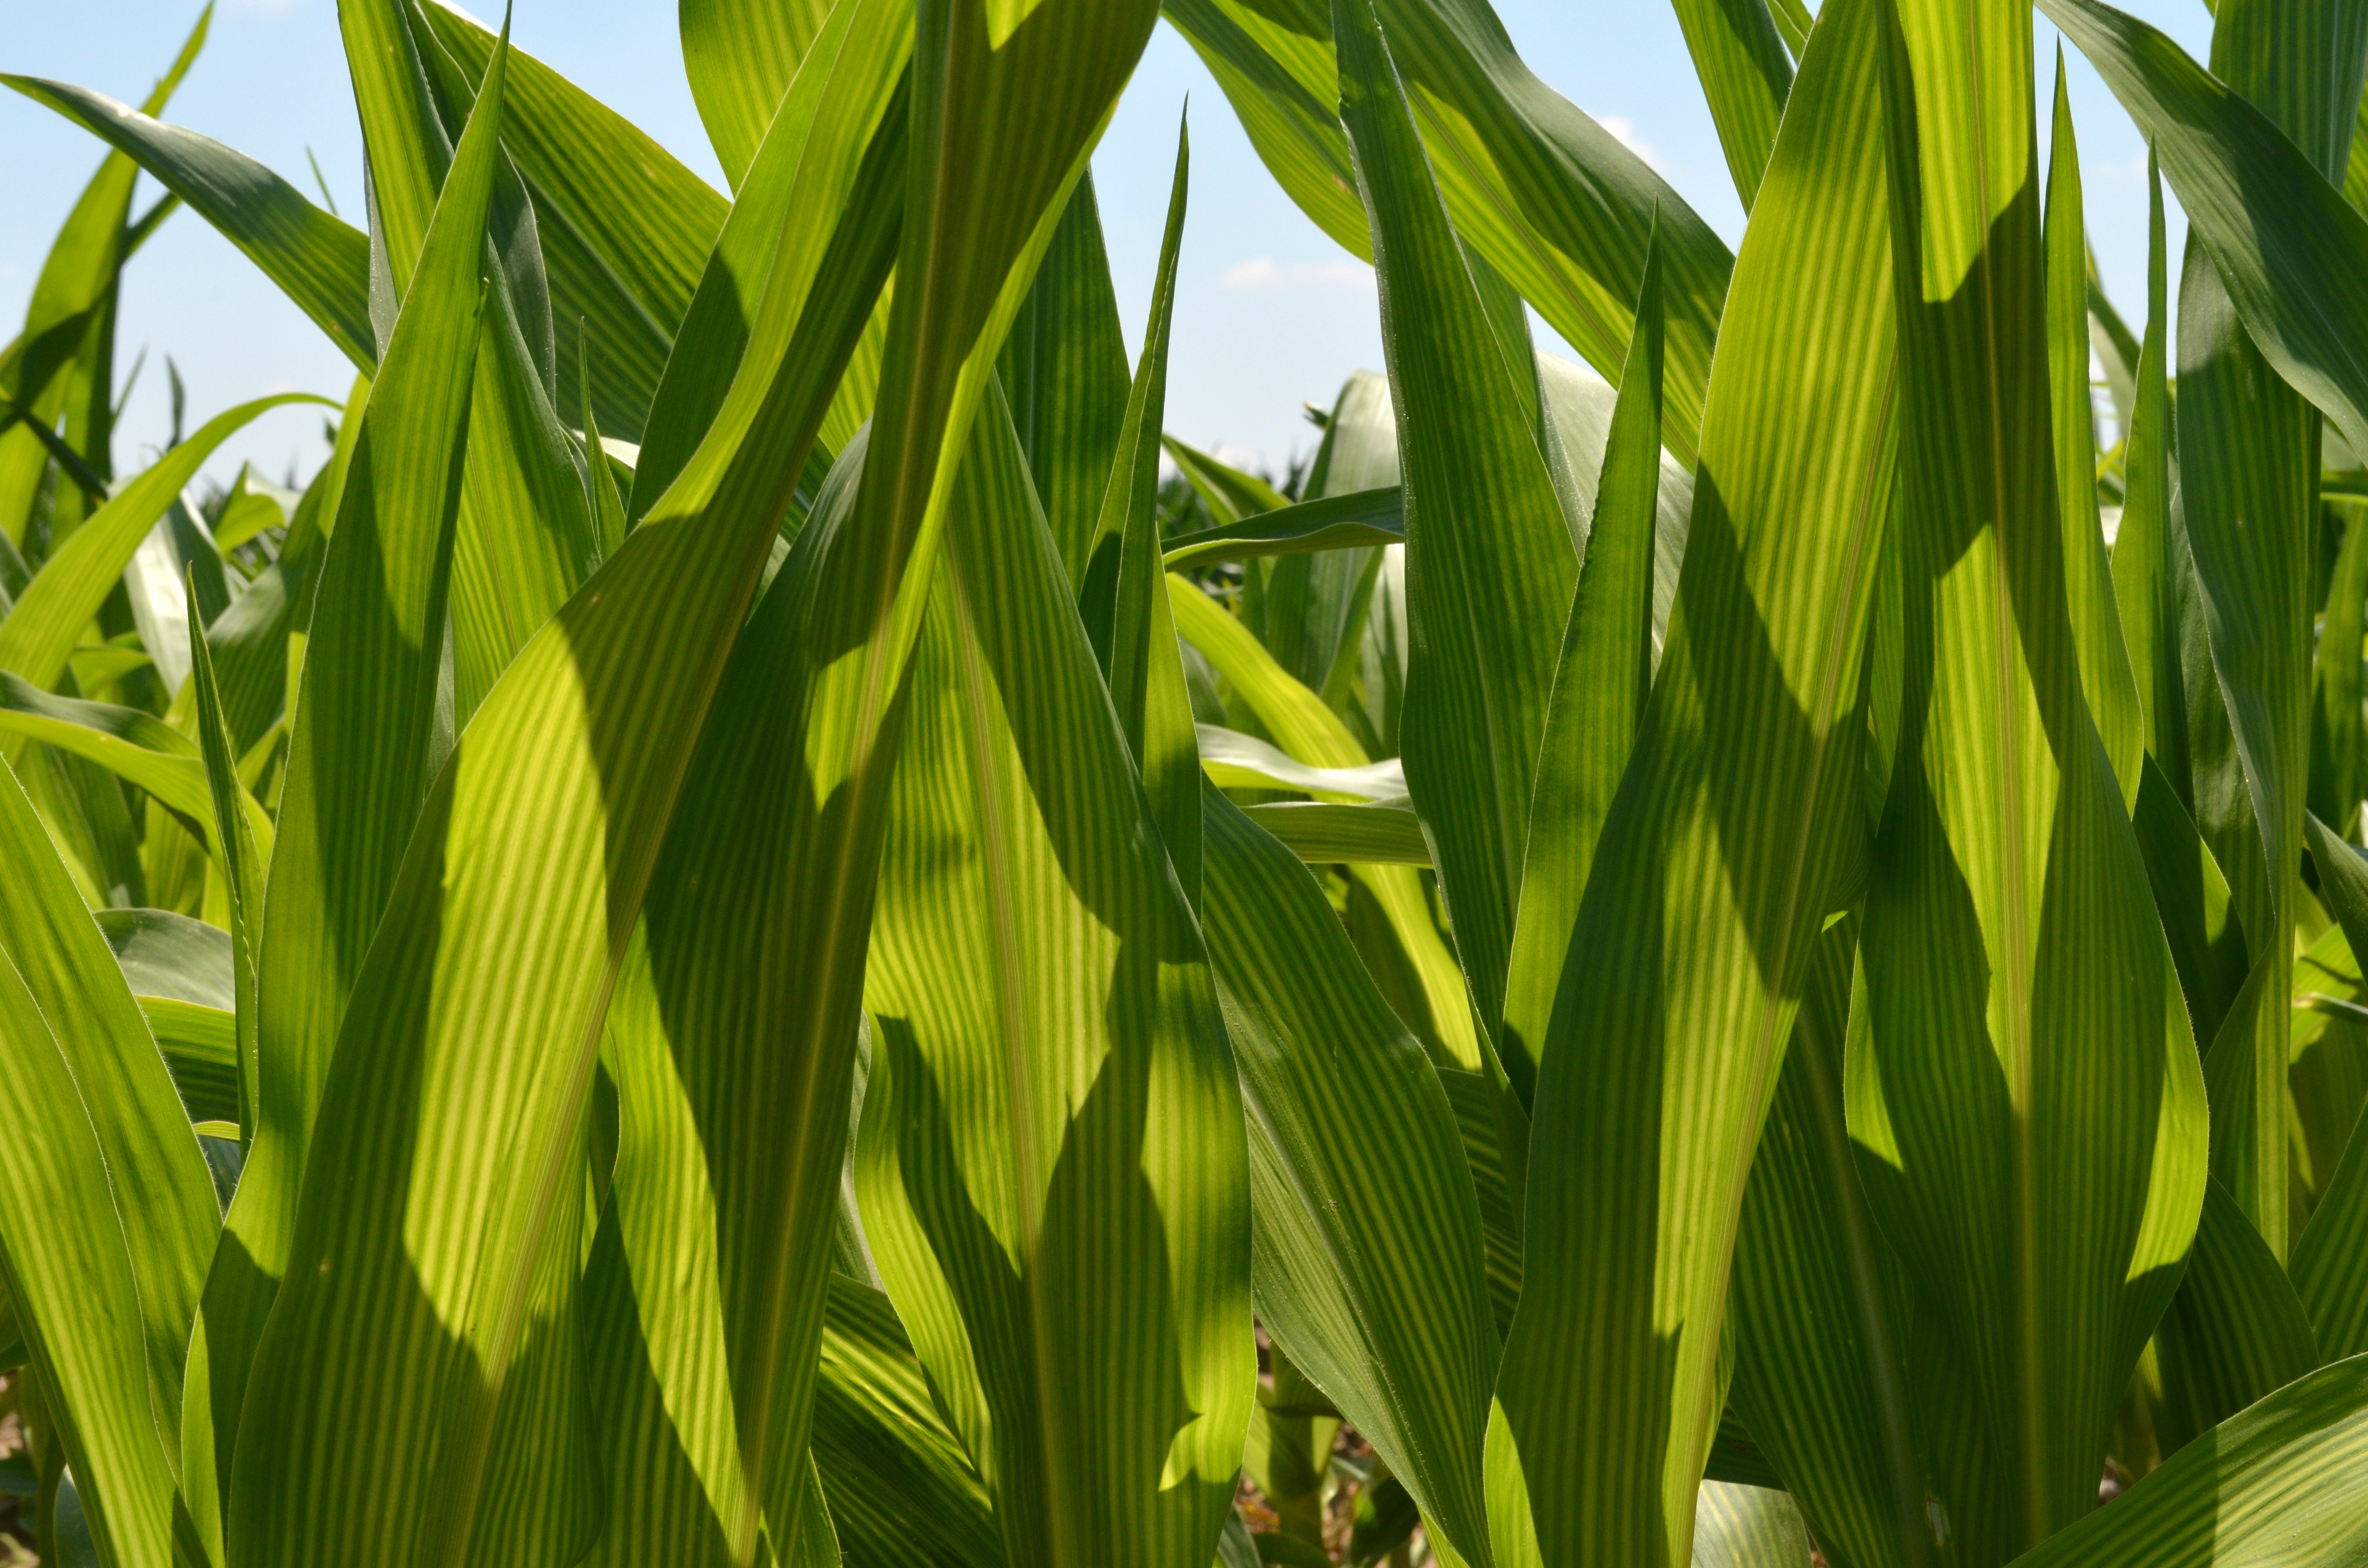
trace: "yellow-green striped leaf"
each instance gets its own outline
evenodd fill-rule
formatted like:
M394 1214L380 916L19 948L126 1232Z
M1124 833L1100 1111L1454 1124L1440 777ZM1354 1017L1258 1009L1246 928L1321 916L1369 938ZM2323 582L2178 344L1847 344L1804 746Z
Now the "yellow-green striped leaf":
M1527 1166L1523 1290L1498 1378L1489 1448L1491 1525L1499 1562L1674 1563L1687 1557L1697 1487L1718 1416L1718 1364L1729 1255L1745 1177L1827 909L1849 890L1860 824L1857 695L1875 564L1890 507L1894 326L1881 123L1878 5L1828 0L1811 40L1758 199L1726 311L1678 604L1633 760L1603 831L1543 1054Z
M1212 789L1207 792L1207 939L1230 1024L1248 1119L1258 1242L1253 1278L1259 1318L1278 1345L1379 1453L1438 1532L1469 1562L1489 1562L1482 1455L1498 1344L1487 1290L1479 1214L1454 1114L1422 1048L1389 1013L1317 886L1293 858Z
M865 986L874 1044L857 1168L864 1226L882 1275L951 1421L993 1494L1007 1556L1013 1562L1206 1568L1231 1501L1254 1380L1248 1310L1250 1195L1235 1067L1192 911L1171 870L999 397L983 411L961 473L958 514L914 664Z

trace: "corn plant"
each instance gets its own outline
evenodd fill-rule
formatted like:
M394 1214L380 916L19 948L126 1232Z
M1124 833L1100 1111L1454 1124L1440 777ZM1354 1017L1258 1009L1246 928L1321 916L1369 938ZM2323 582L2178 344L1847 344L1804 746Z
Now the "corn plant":
M1169 1568L1343 1562L1557 1567L2327 1564L2368 1559L2368 874L2362 644L2368 622L2368 3L2218 0L2208 63L2100 0L2039 0L2150 145L2149 298L2133 327L2095 279L2062 60L2040 105L2031 7L1992 0L1675 0L1748 226L1733 254L1673 188L1526 68L1481 0L682 0L683 58L729 197L561 76L439 0L340 0L370 196L358 229L242 154L162 118L206 23L139 108L63 82L5 78L108 144L0 364L0 1363L41 1560L106 1568L814 1563ZM1180 131L1156 286L1129 359L1087 162L1161 16L1199 51L1275 179L1377 278L1385 366L1340 388L1304 468L1247 474L1162 429L1190 172ZM311 483L195 488L219 444L280 397L222 412L132 475L112 466L120 277L150 233L185 206L245 253L355 363ZM2172 323L2162 180L2191 221ZM1531 312L1588 362L1539 353Z

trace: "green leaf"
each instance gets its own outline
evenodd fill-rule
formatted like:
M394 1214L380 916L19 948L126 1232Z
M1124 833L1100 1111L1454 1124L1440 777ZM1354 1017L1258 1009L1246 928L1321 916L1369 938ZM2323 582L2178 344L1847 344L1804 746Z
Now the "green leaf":
M1430 150L1432 168L1457 233L1601 373L1613 376L1625 354L1647 236L1658 213L1667 271L1668 348L1664 441L1683 466L1695 463L1711 350L1734 262L1724 243L1641 158L1530 72L1486 0L1382 0L1378 19ZM1164 9L1217 78L1270 172L1314 222L1355 256L1372 254L1349 147L1334 111L1339 97L1328 6L1321 0L1169 0Z
M1197 912L1201 903L1201 772L1196 732L1163 565L1157 506L1158 463L1176 278L1189 192L1190 134L1181 123L1167 222L1143 354L1126 401L1097 517L1083 534L1087 541L1112 535L1120 551L1106 664L1110 693L1171 864L1188 900ZM1079 588L1087 557L1048 516L1074 590Z
M453 544L484 307L478 269L493 189L500 98L496 80L486 115L463 145L367 399L345 416L353 432L333 531L318 566L312 624L293 708L277 832L262 901L272 912L253 956L264 1006L256 1020L256 1062L243 1082L252 1113L240 1119L249 1157L225 1225L237 1244L219 1253L207 1286L206 1329L216 1476L229 1494L252 1362L288 1261L312 1135L346 1001L377 927L453 720L438 712ZM232 1549L250 1550L233 1526Z
M653 139L529 54L515 50L507 56L502 142L533 202L535 223L549 277L557 363L566 365L583 351L577 324L586 323L600 349L592 369L594 404L609 435L637 443L666 359L730 205ZM476 93L495 47L496 34L438 0L421 0L413 15L427 24L418 49L449 98L463 104Z
M2042 10L2081 49L2146 136L2220 281L2214 307L2240 318L2255 347L2279 376L2326 414L2357 451L2368 451L2368 221L2328 183L2342 163L2315 165L2285 132L2296 130L2314 142L2313 131L2279 114L2274 119L2245 100L2246 82L2207 73L2158 30L2097 0L2041 0ZM2302 97L2316 99L2315 111L2342 101L2342 73L2358 97L2358 62L2351 59L2339 71L2311 76ZM2332 43L2315 55L2310 34L2298 32L2248 56L2248 62L2341 58ZM2347 8L2260 6L2239 11L2300 18L2292 27L2331 25Z
M1974 1432L1934 1459L1935 1490L1969 1553L2022 1551L2088 1512L2130 1369L2174 1288L2203 1199L2206 1113L2195 1047L2121 790L2083 698L2049 429L2049 346L2028 14L1930 0L1902 10L1888 81L1903 379L1900 447L1907 683L1902 722L1864 912L1867 1030L1848 1062L1850 1122L1869 1198L1911 1281L1918 1322L1979 1398Z
M120 489L54 551L0 624L0 669L13 672L39 689L51 689L66 669L69 656L150 529L222 442L267 410L297 403L327 403L327 400L305 393L284 393L255 400L221 414Z
M2354 1473L2368 1445L2368 1358L2356 1358L2319 1369L2203 1435L2109 1506L2092 1510L2019 1561L2020 1568L2047 1568L2110 1562L2121 1568L2221 1568L2294 1562L2341 1562L2368 1551L2368 1510L2359 1491L2340 1479Z
M124 1563L170 1561L183 1369L207 1260L220 1225L211 1181L170 1075L120 971L10 770L0 765L0 1060L14 1091L11 1134L0 1150L0 1269L67 1463L83 1479L83 1506L105 1561Z
M259 1063L256 1052L256 956L261 935L265 878L272 846L269 833L258 835L250 797L238 778L237 764L224 724L222 699L202 629L192 619L188 633L196 710L219 862L229 897L239 1091L237 1120L242 1129L241 1154L251 1145L259 1098Z
M1383 322L1407 498L1409 618L1414 640L1400 744L1411 789L1434 843L1461 965L1484 1031L1493 1036L1501 1018L1536 764L1577 564L1576 519L1565 518L1519 379L1535 377L1526 355L1498 343L1416 132L1412 108L1370 0L1342 0L1333 7L1342 60L1341 105L1380 263Z
M553 323L533 202L498 144L486 154L492 160L485 278L488 314L478 349L460 523L456 528L450 586L454 724L462 728L523 642L552 615L598 562L598 551L575 453L555 415L556 371ZM408 291L441 187L456 156L438 107L430 60L449 66L435 38L415 25L407 0L368 0L341 7L339 15L361 117L388 286L398 296ZM506 94L489 90L495 131L503 123ZM467 108L464 83L455 80L453 121Z
M1250 819L1309 864L1362 863L1431 866L1432 857L1419 817L1406 806L1383 803L1351 805L1328 802L1270 802L1245 807Z
M2368 1351L2368 1289L2362 1289L2362 1269L2368 1267L2368 1142L2356 1118L2340 1157L2306 1226L2294 1244L2289 1273L2314 1330L2320 1355L2328 1360ZM2324 900L2357 951L2368 950L2368 862L2314 816L2306 819L2310 848Z
M696 106L732 188L738 193L783 100L783 97L818 36L828 29L830 14L838 7L823 0L792 0L788 4L757 4L748 0L682 0L678 12L684 63Z
M1725 160L1746 213L1751 210L1793 81L1793 62L1766 0L1676 0L1675 7L1717 130Z
M1103 523L1107 482L1121 441L1130 397L1124 342L1110 277L1090 170L1077 183L1001 351L998 372L1038 494L1075 589L1081 587Z
M982 414L959 481L958 517L915 660L865 987L875 1042L856 1170L864 1223L876 1262L951 1421L988 1484L1011 1562L1207 1566L1231 1499L1251 1396L1249 1184L1232 1056L1190 906L1168 865L1008 417L996 397Z
M841 1276L830 1279L816 1383L814 1452L846 1560L856 1568L999 1568L1005 1560L986 1490L934 1403L924 1372L885 1295Z
M681 472L721 411L749 342L784 218L797 186L801 159L842 51L853 47L860 56L881 42L894 47L899 66L912 48L910 28L881 35L875 25L853 31L863 6L836 6L810 52L815 66L801 72L782 100L712 251L680 325L644 429L627 515L637 523ZM894 85L893 71L881 90Z
M1189 581L1172 574L1167 576L1168 597L1178 631L1224 675L1288 755L1288 759L1326 771L1360 771L1337 792L1349 797L1383 798L1406 794L1404 772L1389 764L1372 765L1342 719L1313 692L1288 675L1245 626ZM1417 1034L1436 1041L1453 1062L1476 1070L1484 1059L1461 972L1434 923L1418 873L1406 868L1360 863L1352 872L1374 897L1419 982L1428 1017L1406 1019ZM1261 755L1237 745L1222 744L1202 751L1204 767L1238 767L1246 761L1269 778L1283 778L1287 772L1269 765L1260 767ZM1298 775L1311 782L1292 784L1293 789L1321 783L1312 775Z
M1608 437L1581 573L1567 612L1530 811L1497 1053L1525 1107L1532 1105L1537 1068L1600 835L1624 773L1653 682L1655 556L1660 473L1659 412L1662 315L1657 241L1648 251L1631 353Z
M2123 635L2114 580L2103 541L2095 476L2097 462L2095 424L2089 373L2088 252L2076 138L2059 47L2045 205L2044 250L2046 341L2057 508L2063 532L2063 574L2084 699L2113 769L2126 811L2134 810L2140 787L2140 760L2146 749L2145 716Z
M607 1005L700 729L811 445L892 261L901 279L865 483L840 551L805 585L809 664L781 701L819 799L850 804L829 826L839 849L869 842L895 743L892 706L950 500L951 463L1030 262L1151 21L1054 0L999 55L988 53L973 14L924 15L909 111L873 54L832 62L740 375L697 456L594 580L526 644L458 742L429 799L348 1007L314 1136L337 1173L307 1181L288 1275L258 1355L232 1496L231 1534L255 1563L376 1560L579 1550L592 1513L567 1468L579 1421L564 1375L575 1353L585 1113ZM853 1050L853 952L809 996L814 1049ZM367 1408L385 1436L368 1452L327 1440ZM419 1348L401 1365L341 1350L393 1336ZM852 896L870 880L866 855L833 867ZM395 1506L388 1476L438 1494Z
M1492 1529L1499 1562L1670 1562L1687 1556L1697 1485L1714 1425L1726 1268L1745 1176L1827 910L1850 892L1859 806L1860 664L1889 495L1894 326L1880 114L1878 6L1828 0L1794 85L1729 295L1679 599L1634 755L1603 831L1542 1060L1525 1194L1523 1290L1498 1379L1489 1454Z
M1729 1414L1739 1415L1836 1560L1862 1567L1930 1563L1937 1554L1925 1514L1926 1470L1903 1329L1907 1304L1896 1255L1880 1232L1860 1180L1846 1120L1843 1085L1858 922L1846 919L1823 934L1744 1199L1730 1288L1736 1348Z
M2211 1182L2180 1288L2155 1330L2155 1350L2163 1389L2152 1410L2156 1437L2166 1458L2226 1418L2318 1367L2322 1358L2295 1287L2224 1187Z
M2172 428L2167 382L2168 313L2163 209L2159 176L2151 149L2147 166L2150 199L2148 271L2149 310L2144 346L2135 358L2135 403L2126 445L2124 506L2111 562L2120 620L2144 716L2146 746L2183 804L2192 801L2188 740L2187 701L2182 688L2181 623L2194 587L2182 529L2174 541L2171 480Z
M1406 794L1402 767L1395 757L1358 767L1319 767L1305 766L1265 741L1215 725L1196 725L1196 743L1203 768L1213 781L1229 788L1278 789L1342 799L1383 801L1403 800Z
M266 166L190 130L165 124L90 89L28 76L0 75L0 81L78 122L133 159L250 257L329 338L364 373L374 368L377 353L369 313L368 242L363 233L317 208Z
M1479 1214L1454 1114L1424 1052L1377 993L1319 888L1291 855L1212 789L1207 792L1207 942L1227 1009L1250 1132L1251 1186L1258 1219L1254 1283L1258 1316L1275 1341L1381 1456L1431 1523L1468 1562L1489 1562L1482 1454L1498 1343L1487 1292Z
M1261 514L1231 525L1176 536L1166 541L1165 565L1170 572L1210 562L1402 543L1405 538L1403 491L1397 486L1328 495Z
M94 916L123 971L128 985L136 996L170 999L226 1012L235 1007L231 937L223 929L161 909L119 909L97 912Z
M107 157L70 212L34 283L23 333L0 361L0 395L25 415L21 427L12 418L0 432L0 537L21 542L44 473L56 451L79 451L82 475L104 479L111 473L105 427L108 423L119 271L143 234L126 226L138 170L131 159L115 153ZM159 113L194 61L210 30L211 5L201 14L178 55L142 105L145 114ZM80 500L71 489L58 496L62 524L80 516ZM65 415L65 441L58 442L54 428L61 414ZM160 203L142 224L170 210ZM76 465L61 462L69 474Z
M2180 301L2178 458L2181 501L2217 669L2266 863L2260 882L2231 868L2259 978L2235 1006L2254 1005L2249 1019L2232 1015L2213 1040L2206 1069L2214 1098L2213 1168L2281 1260L2289 1249L2284 1069L2288 1056L2290 978L2309 764L2312 646L2321 417L2298 391L2278 379L2262 351L2275 340L2241 322L2233 303L2248 287L2201 217L2193 219ZM2305 137L2313 100L2336 89L2331 79L2300 94L2262 51L2271 17L2333 13L2269 5L2231 10L2226 25L2215 24L2214 56L2236 93L2256 93L2273 107L2284 130ZM2163 168L2191 209L2197 194L2182 180L2183 140L2156 131ZM2306 187L2317 186L2345 220L2357 217L2305 169L2294 200L2273 203L2273 211L2301 216L2311 210ZM2228 96L2219 112L2277 137L2240 98ZM2368 226L2357 227L2358 256L2368 258ZM2332 294L2314 302L2321 310L2340 304Z
M2327 497L2327 511L2343 522L2342 541L2328 585L2312 677L2312 734L2308 810L2341 832L2351 826L2368 783L2368 722L2363 722L2362 662L2351 651L2368 642L2368 500Z
M1222 525L1233 525L1247 517L1284 509L1290 503L1264 479L1244 472L1168 435L1162 438L1166 451Z

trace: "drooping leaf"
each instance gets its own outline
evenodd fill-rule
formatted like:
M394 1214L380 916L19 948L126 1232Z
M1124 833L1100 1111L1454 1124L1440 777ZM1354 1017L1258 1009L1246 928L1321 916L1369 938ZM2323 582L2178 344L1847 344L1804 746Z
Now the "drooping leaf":
M2276 373L2325 413L2356 450L2368 450L2368 223L2328 180L2341 168L2341 146L2332 165L2321 161L2329 107L2360 97L2360 62L2320 29L2344 27L2351 6L2240 6L2238 14L2291 15L2306 32L2271 32L2278 44L2224 62L2215 35L2214 62L2239 74L2208 74L2163 33L2099 0L2040 0L2041 7L2083 51L2148 138L2226 295L2215 306L2241 321L2254 346ZM2254 86L2239 77L2283 68L2284 62L2328 62L2328 71L2301 71L2266 113L2247 100ZM2299 131L2313 152L2300 151L2289 131Z
M1400 543L1405 538L1403 492L1395 486L1328 495L1258 515L1232 525L1179 535L1167 541L1166 567L1171 571L1208 562Z
M2362 659L2353 651L2368 642L2368 500L2328 497L2324 505L2343 522L2343 539L2329 582L2312 677L2312 733L2308 810L2340 833L2351 827L2368 783L2368 720L2363 720Z
M137 162L249 256L362 372L370 372L378 358L369 314L368 242L364 234L314 206L268 168L199 133L163 122L90 89L29 76L0 75L0 82L77 121Z
M1456 232L1602 374L1613 375L1625 353L1647 235L1658 212L1667 265L1668 347L1664 440L1683 465L1695 462L1710 354L1734 261L1726 247L1640 157L1538 78L1520 59L1486 0L1383 0L1378 17L1401 79L1420 117L1434 171ZM1217 78L1269 169L1318 227L1360 257L1372 254L1349 147L1334 111L1339 97L1329 7L1321 0L1170 0L1164 9Z
M240 404L215 417L130 483L82 524L35 575L0 625L0 666L44 691L55 686L81 636L153 526L220 444L265 411L296 403L327 403L306 393L283 393Z

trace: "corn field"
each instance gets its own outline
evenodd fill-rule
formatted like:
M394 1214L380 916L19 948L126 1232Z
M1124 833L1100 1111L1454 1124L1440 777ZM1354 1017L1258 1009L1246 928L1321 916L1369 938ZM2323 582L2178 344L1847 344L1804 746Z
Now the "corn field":
M2283 1568L2368 1562L2368 734L2362 686L2368 604L2368 0L2217 0L2208 62L2100 0L2038 0L2152 149L2148 298L2116 307L2095 278L2065 76L2012 0L1674 0L1748 225L1733 253L1674 188L1524 66L1486 0L679 0L683 62L729 198L575 85L441 0L339 0L370 194L361 227L167 112L208 17L142 105L20 74L0 80L88 131L100 166L57 234L0 386L0 1561L112 1568L1243 1567L1351 1562L1475 1568ZM1148 320L1121 321L1087 160L1163 16L1208 67L1273 179L1376 279L1384 364L1339 388L1304 469L1246 473L1163 431L1190 165L1184 126ZM353 361L353 385L211 411L137 473L116 470L117 301L144 240L183 209L233 243ZM288 402L320 403L335 452L302 488L199 483L223 440ZM1537 351L1533 315L1588 363ZM2191 226L2168 255L2165 184Z

